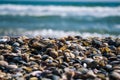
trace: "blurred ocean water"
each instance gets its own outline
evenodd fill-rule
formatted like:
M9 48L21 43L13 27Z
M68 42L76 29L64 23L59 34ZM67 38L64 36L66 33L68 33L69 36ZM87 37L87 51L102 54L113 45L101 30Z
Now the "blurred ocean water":
M47 37L53 36L51 37L56 37L68 35L79 35L92 36L90 35L99 36L107 36L109 35L120 36L120 3L118 2L100 2L102 3L96 2L48 2L50 1L46 2L42 1L42 2L18 2L17 1L11 2L8 1L7 3L3 1L1 1L0 4L0 34L1 36L6 35L13 35L11 36L18 35L33 35L31 36L41 35L46 37L49 36Z

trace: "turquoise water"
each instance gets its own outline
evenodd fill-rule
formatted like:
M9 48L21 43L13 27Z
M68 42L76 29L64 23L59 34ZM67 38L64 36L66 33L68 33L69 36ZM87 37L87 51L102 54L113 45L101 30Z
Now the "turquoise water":
M119 36L120 34L120 3L118 2L52 2L46 1L48 2L42 1L36 2L32 1L28 2L30 1L0 1L0 35L15 35L26 34L33 35L42 34L42 36L48 36L57 34L59 36L60 34L64 35L68 34L72 35L71 34L94 33L103 35L104 34L114 35Z

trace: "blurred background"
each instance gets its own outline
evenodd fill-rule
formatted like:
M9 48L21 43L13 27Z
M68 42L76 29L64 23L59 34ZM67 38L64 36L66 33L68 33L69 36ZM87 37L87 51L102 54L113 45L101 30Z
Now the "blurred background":
M119 37L120 35L120 1L118 0L0 0L0 36L8 35L11 36L27 35L30 36L42 35L44 37L60 37L70 35L92 36L107 36L111 35Z

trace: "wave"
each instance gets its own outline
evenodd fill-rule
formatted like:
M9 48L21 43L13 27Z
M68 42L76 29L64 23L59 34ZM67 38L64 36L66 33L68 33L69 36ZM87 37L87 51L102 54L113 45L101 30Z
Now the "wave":
M1 4L0 7L0 15L12 15L16 16L14 15L27 16L25 15L30 16L55 16L53 15L58 16L88 16L101 17L116 16L120 16L120 6L114 7L107 7L97 6L93 7L83 6L63 6L47 5L44 6L40 5L23 5L7 4Z
M24 36L25 35L30 37L41 36L47 38L49 37L54 38L59 38L69 36L82 36L83 38L96 37L104 38L107 37L120 38L120 35L116 35L104 34L96 33L82 32L82 33L74 31L70 31L56 30L49 29L35 30L30 30L20 29L20 28L16 30L16 32L12 30L6 31L4 31L4 35L15 36ZM1 30L0 33L1 35ZM3 34L2 35L3 37Z

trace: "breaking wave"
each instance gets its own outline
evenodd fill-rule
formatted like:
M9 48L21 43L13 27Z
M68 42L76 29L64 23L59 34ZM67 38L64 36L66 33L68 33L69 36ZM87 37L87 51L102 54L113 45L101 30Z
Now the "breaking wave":
M27 16L25 15L30 16L55 16L53 15L58 16L86 16L101 17L116 16L120 16L120 6L114 7L105 7L97 6L93 7L83 6L62 6L48 5L44 6L40 5L23 5L7 4L4 4L0 5L0 15L14 15Z
M82 36L83 38L94 37L98 37L102 38L107 37L120 38L120 35L113 35L107 34L93 33L86 32L80 33L81 32L70 31L56 30L49 29L35 30L28 30L22 29L18 29L14 31L13 30L5 31L3 32L5 32L4 35L17 36L24 36L25 35L30 37L41 36L47 38L49 37L54 38L59 38L67 36ZM3 36L3 33L2 34Z

